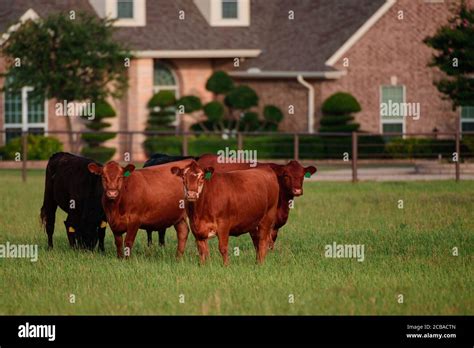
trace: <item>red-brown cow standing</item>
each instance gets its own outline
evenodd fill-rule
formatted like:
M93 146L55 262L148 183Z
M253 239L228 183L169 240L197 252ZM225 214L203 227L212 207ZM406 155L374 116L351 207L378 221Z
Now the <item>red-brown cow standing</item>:
M118 258L123 257L123 233L126 233L125 244L125 256L129 257L138 229L161 230L171 226L175 227L178 239L177 256L181 257L184 251L189 230L185 220L184 197L181 180L170 172L170 167L186 167L191 160L182 161L136 170L133 164L122 167L116 162L112 161L101 167L94 163L88 164L89 171L102 177L102 183L104 190L102 198L102 204L107 217L107 220L114 235Z
M269 238L276 219L278 196L278 183L275 173L269 168L262 168L224 173L214 173L212 166L204 170L194 161L184 168L175 167L171 168L171 172L182 178L185 192L186 211L189 218L191 229L195 237L199 252L201 264L209 257L208 238L217 235L219 242L219 249L225 265L229 263L228 254L228 236L237 236L250 231L257 254L257 262L263 263L268 247Z
M271 239L269 242L269 248L272 249L277 238L279 229L287 223L291 204L295 197L303 195L303 183L305 175L312 175L318 170L313 166L304 167L298 162L294 160L285 165L281 165L273 163L257 163L256 168L267 166L272 168L278 177L279 189L279 197L277 219L271 234ZM198 163L202 168L213 167L216 172L226 172L238 170L247 170L253 167L248 163L227 163L222 163L217 155L209 154L205 154L199 158Z

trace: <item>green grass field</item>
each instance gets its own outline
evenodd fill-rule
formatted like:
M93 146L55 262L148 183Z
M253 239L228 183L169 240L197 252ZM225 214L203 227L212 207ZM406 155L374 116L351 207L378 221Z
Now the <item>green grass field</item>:
M215 237L211 242L211 262L199 267L194 237L190 234L184 260L175 261L176 237L173 229L168 229L165 248L158 247L156 233L154 247L147 248L145 231L139 232L131 260L116 260L114 242L109 230L106 236L106 254L70 250L63 225L64 213L58 212L54 250L46 251L46 235L40 228L38 216L43 194L43 171L31 171L27 184L22 184L19 172L2 170L0 174L0 243L39 244L39 260L34 263L27 259L0 259L0 314L192 314L282 314L301 315L384 314L388 315L437 314L453 315L474 314L473 258L474 242L474 182L366 183L356 184L306 182L304 196L298 199L288 223L280 233L275 250L269 253L263 266L255 265L255 254L249 234L230 239L230 248L240 248L240 256L231 255L230 267L223 267ZM324 245L334 243L365 244L365 260L325 258ZM452 247L458 247L459 256L452 256ZM70 294L75 294L76 303L70 303ZM403 200L404 208L398 209L398 200ZM398 302L398 294L405 296L402 304ZM289 303L290 294L294 295L294 303ZM184 303L180 303L180 295L184 295Z

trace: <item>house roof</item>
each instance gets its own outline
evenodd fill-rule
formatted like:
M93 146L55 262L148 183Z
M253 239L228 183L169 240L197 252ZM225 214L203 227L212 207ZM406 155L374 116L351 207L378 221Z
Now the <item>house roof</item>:
M146 27L119 27L115 36L124 41L129 48L135 51L188 50L261 50L261 54L256 58L248 59L239 68L244 71L250 68L257 68L262 71L309 72L325 72L335 70L324 64L387 0L300 0L296 1L280 0L251 0L250 27L211 27L192 0L147 0ZM0 33L5 31L18 20L30 7L41 17L51 12L77 10L94 11L87 0L0 0ZM185 11L185 20L180 20L178 14L181 9ZM294 13L294 20L287 19L291 9Z

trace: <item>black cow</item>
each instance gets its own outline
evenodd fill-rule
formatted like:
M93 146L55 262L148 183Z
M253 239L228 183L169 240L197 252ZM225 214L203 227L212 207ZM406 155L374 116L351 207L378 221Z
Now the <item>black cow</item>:
M164 154L158 153L151 156L145 163L143 167L148 167L173 162L180 161L186 159L193 159L197 161L200 157L188 156L172 156ZM166 229L158 230L159 236L159 242L160 246L165 246L165 235ZM152 243L152 234L153 230L147 230L148 243L149 247Z
M79 247L93 250L99 240L99 250L104 252L104 241L106 226L106 218L102 207L101 200L103 190L100 177L89 172L88 164L94 162L93 160L60 151L50 157L46 170L45 187L43 203L40 214L42 223L46 230L48 237L48 248L53 248L53 238L56 210L58 206L68 214L65 224L68 239L71 247Z

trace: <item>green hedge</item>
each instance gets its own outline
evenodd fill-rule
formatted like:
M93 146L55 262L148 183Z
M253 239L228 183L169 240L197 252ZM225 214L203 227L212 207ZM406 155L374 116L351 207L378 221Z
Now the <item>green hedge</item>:
M435 158L440 155L444 158L452 158L453 152L455 152L455 139L412 138L407 139L395 138L389 141L386 146L386 151L390 158ZM470 148L470 141L469 137L464 137L461 143L461 151L462 157L472 157L473 152Z
M63 150L63 144L57 139L58 138L40 135L28 135L27 140L27 154L28 160L48 160L51 155L55 153ZM0 148L0 152L3 159L8 160L15 160L17 153L22 153L22 137L17 137L8 142L8 144Z
M342 159L345 151L351 154L352 144L352 140L351 136L345 137L338 137L300 136L299 158L304 159ZM262 136L258 136L245 136L243 139L244 149L253 150L257 150L258 157L264 159L294 158L294 139L292 135L278 135ZM223 139L219 136L200 135L188 137L188 153L192 155L198 155L206 153L215 153L228 147L231 149L237 149L237 138ZM146 152L148 156L154 153L160 152L175 155L181 154L182 144L182 137L175 137L161 136L146 140L144 146ZM361 145L359 149L359 158L368 158L375 157L384 152L384 140L380 137L371 137L359 136L359 142ZM372 146L363 147L365 143L376 144Z

